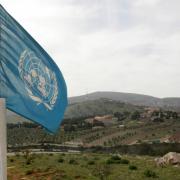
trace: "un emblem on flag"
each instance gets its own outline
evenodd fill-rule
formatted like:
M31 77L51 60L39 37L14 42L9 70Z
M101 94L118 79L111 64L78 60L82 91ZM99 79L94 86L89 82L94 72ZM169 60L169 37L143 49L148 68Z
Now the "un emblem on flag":
M58 94L58 86L56 77L55 73L50 70L42 61L42 60L37 57L33 51L27 49L22 52L20 56L18 69L21 78L24 83L25 87L30 98L38 104L36 105L43 104L48 110L52 110L56 102Z

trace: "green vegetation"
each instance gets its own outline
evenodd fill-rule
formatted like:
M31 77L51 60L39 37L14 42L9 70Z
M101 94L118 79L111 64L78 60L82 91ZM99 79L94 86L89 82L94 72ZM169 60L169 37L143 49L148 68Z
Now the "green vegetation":
M141 106L136 106L106 99L99 99L101 100L89 101L79 103L71 104L66 113L65 119L62 123L61 129L54 135L49 134L42 129L39 125L27 122L15 124L8 124L8 151L15 152L15 156L8 157L8 179L51 180L72 180L77 179L86 180L125 180L146 180L156 178L164 180L180 180L180 169L176 167L168 166L164 168L156 167L154 161L155 156L163 155L171 151L180 152L180 143L176 141L180 140L180 116L177 112L155 108L149 108ZM43 152L52 152L48 153L33 154L27 149L32 149L32 152L36 151ZM53 153L57 151L70 152L79 152L79 154L63 153ZM154 157L145 156L150 155Z
M178 132L180 132L180 118L178 112L156 108L149 108L141 106L137 106L116 101L105 99L98 99L100 100L87 101L80 103L71 104L68 109L60 130L54 135L51 135L45 132L39 125L32 123L27 122L15 124L8 124L8 143L9 147L17 147L17 146L33 144L33 145L42 144L58 144L65 145L69 142L89 147L93 146L112 147L122 145L127 145L143 143L158 143L167 142L168 137L172 136ZM108 115L112 116L111 118L102 120L97 120L96 117L99 116L103 119L102 117ZM9 118L16 119L14 115L7 117ZM19 120L21 119L18 115L17 118Z
M61 156L58 160L59 163L63 163L64 161L64 160Z
M75 164L73 165L78 164L76 160L74 159L70 159L69 162L69 164Z
M94 165L95 163L95 161L91 160L88 162L88 165Z
M157 173L151 170L146 170L145 169L144 174L146 177L158 178L157 174L155 174Z
M133 165L129 165L129 169L132 170L137 170L137 166Z
M26 163L27 157L22 155L8 157L8 179L14 179L45 180L49 179L64 180L72 180L76 179L89 180L100 180L98 179L107 180L123 179L134 180L146 180L153 178L157 178L161 180L169 180L171 179L176 180L180 179L180 168L169 166L163 168L155 166L154 158L146 156L124 156L104 154L91 153L71 154L70 153L66 154L31 154L31 153L27 156L32 159L31 163L29 164ZM107 164L107 161L110 160L116 162L123 160L128 160L129 164L123 163L113 163Z
M125 144L146 143L159 143L163 137L165 142L168 136L171 136L176 133L180 131L180 120L169 119L162 122L142 121L123 121L123 127L119 127L122 126L118 124L107 126L109 127L104 127L97 129L87 128L87 129L71 131L64 131L62 128L57 134L53 135L46 133L43 129L39 128L29 127L25 127L22 125L19 127L8 128L8 145L12 146L34 144L42 144L46 143L53 144L63 144L69 141L75 142L79 142L82 144L90 146L95 146L97 145L109 147L121 145Z
M131 119L134 120L138 120L140 117L140 112L138 111L136 111L131 114Z
M106 164L120 164L121 162L121 158L118 156L113 156L109 158L106 162Z
M118 156L113 156L109 158L106 162L106 164L129 164L129 160L126 159L122 159Z
M70 104L66 112L65 117L67 119L72 119L82 117L90 117L97 115L112 114L117 112L121 113L128 112L140 111L141 113L142 107L124 103L119 101L113 101L109 99L97 99L99 100L85 101L80 103Z

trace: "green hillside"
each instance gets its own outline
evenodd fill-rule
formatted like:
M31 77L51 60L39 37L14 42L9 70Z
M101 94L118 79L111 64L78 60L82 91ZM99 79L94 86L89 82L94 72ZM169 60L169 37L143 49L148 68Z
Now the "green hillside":
M164 168L155 166L154 157L144 156L128 156L130 155L122 156L105 154L89 153L82 153L78 154L66 153L54 154L50 153L44 154L32 154L24 153L24 156L20 156L18 153L16 156L12 156L8 158L8 179L14 179L43 180L82 180L149 180L153 179L166 180L180 180L180 170L178 167L168 166Z
M180 111L180 98L178 97L176 97L160 98L147 95L138 94L132 93L111 92L106 92L101 91L103 92L98 92L90 93L85 95L73 97L69 98L69 102L70 104L72 103L83 102L87 100L97 100L103 98L111 99L112 100L119 101L130 104L141 106L162 107L160 108L173 109L179 111Z
M99 115L109 114L113 114L115 112L119 112L128 111L130 112L138 110L142 111L143 107L141 107L129 104L123 103L118 101L114 101L107 99L100 99L96 100L91 100L78 103L70 104L67 109L65 113L65 119L70 118L75 118L92 116ZM15 123L19 122L21 123L28 120L18 115L11 112L9 114L8 112L7 121L9 123Z
M84 117L100 115L108 114L112 114L116 112L122 112L126 111L130 112L138 110L138 111L142 111L143 107L133 105L129 104L123 103L122 102L108 99L100 99L96 100L91 100L78 103L70 104L65 114L65 118L71 118Z

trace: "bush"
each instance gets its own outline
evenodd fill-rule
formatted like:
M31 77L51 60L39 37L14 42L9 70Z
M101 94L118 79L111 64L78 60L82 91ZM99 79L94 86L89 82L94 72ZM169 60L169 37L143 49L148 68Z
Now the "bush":
M47 154L50 156L51 156L55 155L52 153Z
M72 159L70 159L69 162L69 164L78 164L76 160Z
M10 160L10 162L14 162L15 161L12 157Z
M129 168L129 170L137 170L137 166L133 165L130 165Z
M96 163L94 161L90 161L89 160L88 165L94 165Z
M125 159L121 159L120 163L123 164L129 164L129 160Z
M30 165L31 163L31 159L27 159L26 161L26 165Z
M59 158L58 161L59 163L63 163L64 161L64 159L63 158Z
M145 170L144 173L145 176L148 177L157 178L158 177L156 173L154 171L150 170Z
M123 159L122 159L118 156L113 156L105 162L107 163L105 164L129 164L129 160Z
M106 164L120 164L121 162L121 160L116 160L108 159L106 162Z
M26 161L26 165L30 165L33 161L33 157L31 156L27 158Z
M121 160L121 157L120 157L116 155L114 156L112 156L111 159L116 161L117 160Z

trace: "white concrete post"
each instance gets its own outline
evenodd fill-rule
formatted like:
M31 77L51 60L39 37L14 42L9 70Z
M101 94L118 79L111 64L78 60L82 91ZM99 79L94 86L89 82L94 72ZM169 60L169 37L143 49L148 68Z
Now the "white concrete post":
M4 98L0 98L0 180L7 180L7 133L6 128L7 130L6 123L6 111L5 100Z

